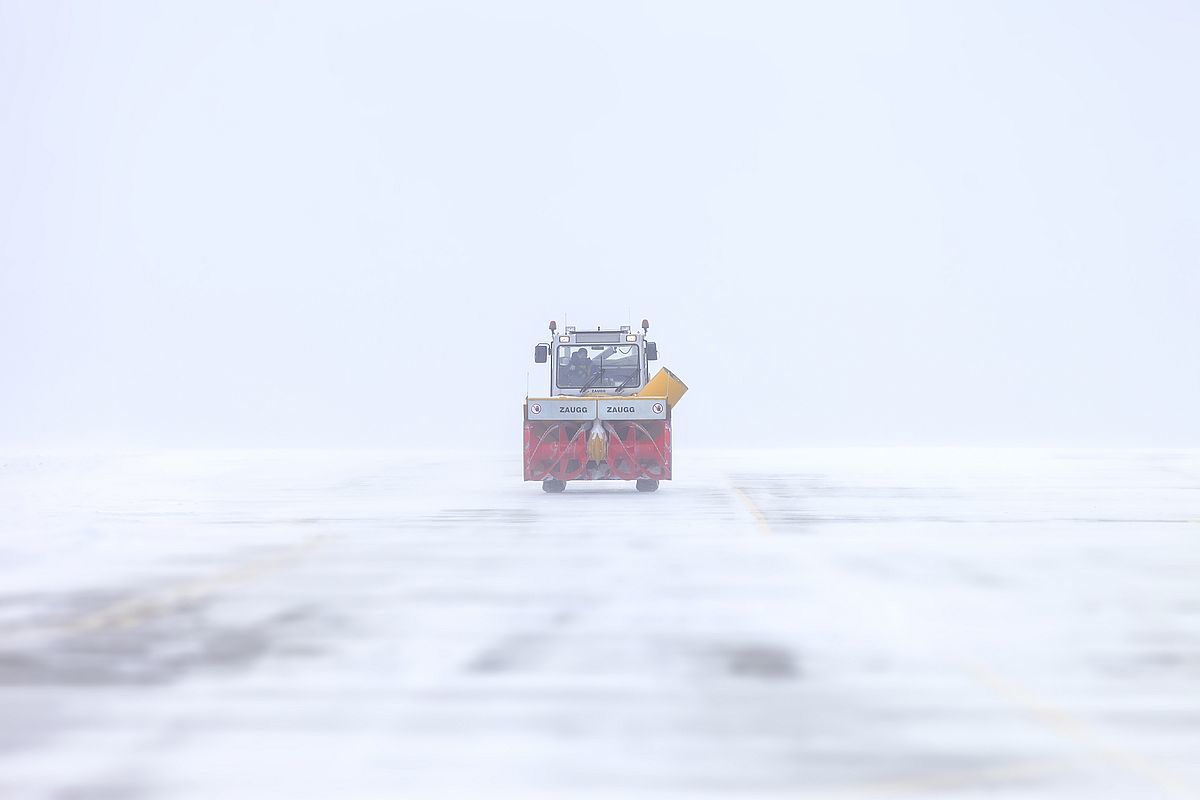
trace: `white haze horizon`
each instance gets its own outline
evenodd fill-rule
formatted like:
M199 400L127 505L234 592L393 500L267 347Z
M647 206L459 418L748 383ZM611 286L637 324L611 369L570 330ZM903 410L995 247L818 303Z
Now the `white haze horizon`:
M675 414L679 447L941 446L1200 447L1200 232L1200 109L1192 99L1200 69L1200 9L1188 3L622 4L580 6L545 3L262 4L0 3L0 448L151 447L517 448L525 388L542 393L547 373L531 357L550 320L582 327L650 323L661 361L691 387Z

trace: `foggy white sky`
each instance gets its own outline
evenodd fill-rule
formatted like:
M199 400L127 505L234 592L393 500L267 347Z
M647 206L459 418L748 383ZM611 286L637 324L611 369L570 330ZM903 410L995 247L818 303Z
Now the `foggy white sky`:
M676 413L679 445L934 444L1200 445L1200 160L1199 156L1200 6L1187 3L574 3L74 4L0 1L0 444L429 445L516 447L527 374L536 392L546 381L531 355L550 318L586 326L650 319L662 360L693 389Z

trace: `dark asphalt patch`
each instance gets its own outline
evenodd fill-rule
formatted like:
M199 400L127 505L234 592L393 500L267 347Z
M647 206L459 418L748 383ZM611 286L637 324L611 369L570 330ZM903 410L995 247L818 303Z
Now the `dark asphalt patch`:
M714 649L711 654L725 672L732 677L762 680L791 680L799 677L801 673L798 660L792 651L780 646L769 644L751 644L724 645Z
M171 613L147 618L129 626L117 626L79 633L62 632L20 649L0 644L0 687L67 686L118 686L163 685L200 671L242 671L270 656L306 657L318 654L334 626L330 620L306 607L292 608L246 625L218 624L207 617L209 601L192 601L173 609ZM78 604L68 599L67 604L73 607Z

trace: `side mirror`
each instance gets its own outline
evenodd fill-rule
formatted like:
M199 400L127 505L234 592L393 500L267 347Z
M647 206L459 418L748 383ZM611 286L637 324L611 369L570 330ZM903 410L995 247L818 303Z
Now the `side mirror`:
M548 359L549 346L545 344L538 344L535 348L535 363L546 363Z
M654 361L658 358L656 342L645 342L646 354L647 361Z

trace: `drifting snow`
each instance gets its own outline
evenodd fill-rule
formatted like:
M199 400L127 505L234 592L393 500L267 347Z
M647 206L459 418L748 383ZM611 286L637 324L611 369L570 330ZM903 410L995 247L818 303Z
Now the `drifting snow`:
M519 461L509 455L291 452L159 452L113 455L9 456L0 467L0 571L0 796L288 797L552 796L726 793L772 796L1188 797L1200 776L1200 456L1180 452L844 451L676 454L677 479L650 496L624 485L572 485L560 496L519 481Z

